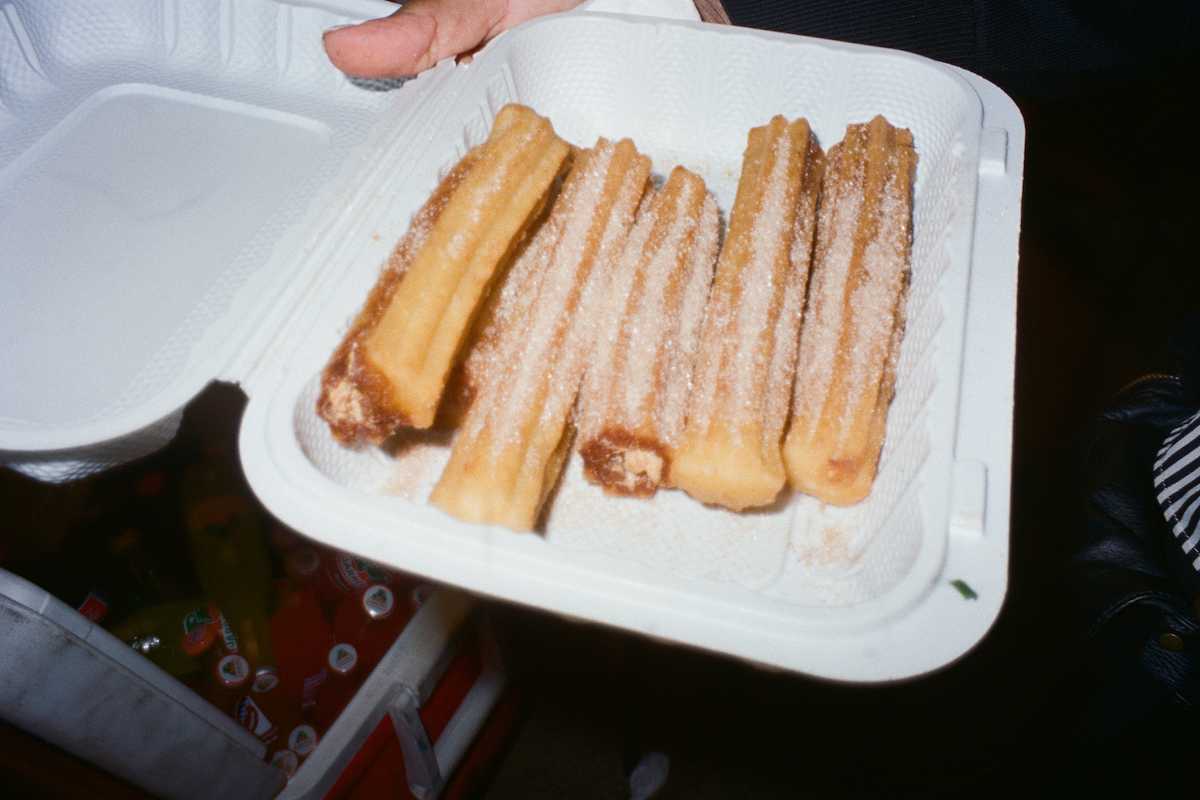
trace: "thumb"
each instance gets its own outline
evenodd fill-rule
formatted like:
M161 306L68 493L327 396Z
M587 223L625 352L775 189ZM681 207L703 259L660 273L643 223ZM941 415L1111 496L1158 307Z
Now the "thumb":
M326 53L336 68L350 75L363 78L396 78L414 75L433 66L442 59L473 49L487 39L492 26L489 18L495 7L492 2L448 2L444 0L412 0L390 16L326 32L323 40Z
M323 38L327 54L334 65L347 74L364 78L394 78L414 75L437 64L442 59L471 51L505 30L537 16L567 10L579 4L582 0L410 0L391 16L327 32Z

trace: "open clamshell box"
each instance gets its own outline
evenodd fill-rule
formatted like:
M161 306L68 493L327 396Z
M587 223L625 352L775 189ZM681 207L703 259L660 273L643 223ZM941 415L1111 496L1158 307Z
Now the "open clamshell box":
M239 444L254 491L279 518L314 538L464 589L808 674L849 681L881 681L919 674L952 662L981 639L998 614L1006 588L1017 250L1024 130L1016 105L991 84L963 71L903 53L673 19L620 14L620 3L590 4L567 14L537 19L499 37L467 63L446 62L397 88L348 80L329 65L319 47L322 29L394 9L385 3L251 0L74 4L14 1L3 6L0 46L0 264L3 277L0 455L8 465L44 479L62 480L146 453L170 439L183 406L212 379L238 382L250 396ZM508 101L531 105L574 145L629 136L652 158L658 175L681 163L704 175L725 214L731 206L747 131L777 114L807 117L824 149L839 141L846 125L879 114L912 131L919 156L908 321L880 473L871 497L850 510L791 495L769 510L741 515L704 507L673 490L646 501L604 497L571 462L542 532L533 535L461 523L423 502L446 452L445 443L419 441L384 451L338 446L313 411L319 373L415 211L458 157L485 137L493 114Z

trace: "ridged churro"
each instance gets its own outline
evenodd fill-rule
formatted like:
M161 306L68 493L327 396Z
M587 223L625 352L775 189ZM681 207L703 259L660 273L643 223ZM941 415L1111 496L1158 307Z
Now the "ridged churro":
M641 209L605 298L609 311L600 326L595 353L587 369L579 401L578 446L585 476L612 494L650 497L669 474L671 459L683 429L688 394L717 255L719 231L719 211L702 178L684 168L676 166L665 183Z
M671 466L670 482L702 502L738 510L772 504L785 484L780 448L792 392L799 331L809 268L816 205L824 158L805 119L789 123L779 115L767 124L750 131L735 199L705 321L685 430Z
M422 429L432 424L448 375L482 299L549 198L551 187L567 159L570 147L553 132L550 122L524 106L508 105L499 111L487 141L471 150L440 184L397 245L365 305L323 372L318 411L339 441L350 443L360 436L379 444L402 424Z
M571 413L593 343L599 302L615 260L623 250L638 206L649 187L650 161L627 139L614 144L602 138L594 148L578 153L548 217L513 266L509 280L520 276L521 284L509 286L517 301L497 306L489 355L473 371L470 403L444 471L430 495L430 503L468 522L499 524L521 532L535 527L542 505L556 484L572 438Z
M893 127L880 115L867 124L848 125L844 140L830 149L819 212L810 297L800 341L800 350L791 421L782 451L790 483L798 490L832 504L851 505L866 497L871 489L885 435L887 411L893 395L897 355L904 327L912 233L912 192L917 159L910 131Z

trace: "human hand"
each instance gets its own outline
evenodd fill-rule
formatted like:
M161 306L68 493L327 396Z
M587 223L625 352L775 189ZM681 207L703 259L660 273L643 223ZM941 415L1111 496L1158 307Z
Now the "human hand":
M410 0L391 16L329 31L324 36L324 48L335 67L352 76L363 78L396 78L414 75L433 66L444 58L470 52L509 28L534 17L570 9L580 4L583 0Z

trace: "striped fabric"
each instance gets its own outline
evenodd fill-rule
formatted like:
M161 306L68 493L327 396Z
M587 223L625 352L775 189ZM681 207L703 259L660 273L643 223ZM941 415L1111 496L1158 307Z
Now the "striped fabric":
M1173 430L1159 449L1153 472L1156 498L1175 537L1167 553L1173 570L1194 598L1200 593L1200 411Z

